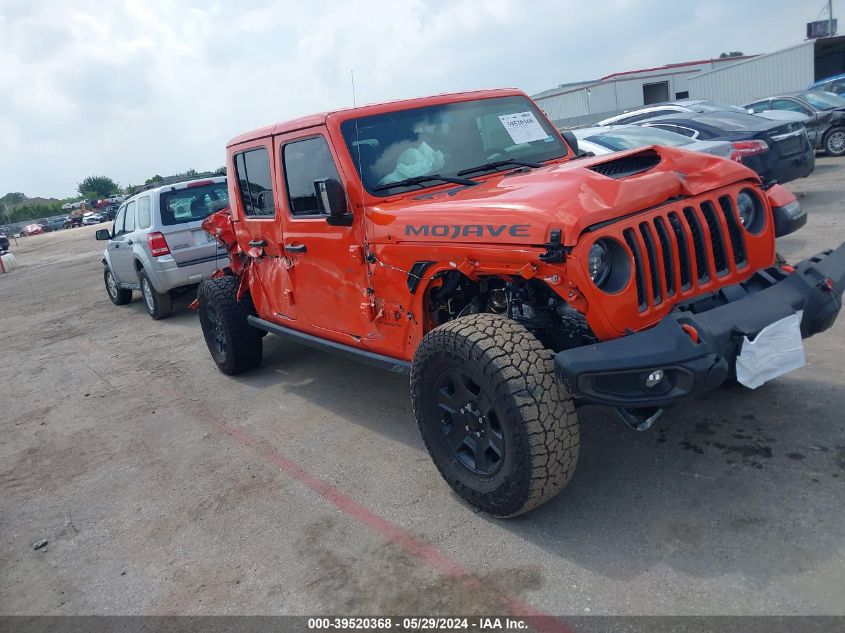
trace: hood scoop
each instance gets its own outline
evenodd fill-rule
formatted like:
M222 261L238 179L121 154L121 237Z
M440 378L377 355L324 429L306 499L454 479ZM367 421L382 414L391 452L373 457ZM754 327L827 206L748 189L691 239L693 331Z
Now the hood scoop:
M588 169L607 177L615 179L622 179L651 170L661 162L661 157L654 149L649 149L644 151L628 155L601 163L591 165Z

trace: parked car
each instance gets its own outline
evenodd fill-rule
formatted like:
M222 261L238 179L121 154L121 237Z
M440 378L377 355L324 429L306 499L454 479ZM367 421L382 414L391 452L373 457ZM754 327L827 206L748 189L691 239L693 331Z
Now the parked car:
M805 124L810 141L816 149L822 150L833 156L845 156L845 98L830 92L814 90L776 96L750 103L744 107L754 113L773 110L798 112L806 116L808 120Z
M97 213L93 212L85 212L82 217L82 225L87 225L85 226L94 225L100 223L101 219Z
M54 230L59 230L63 228L67 217L61 216L59 217L49 218L48 221L53 231Z
M36 223L30 224L23 227L20 233L20 237L24 237L28 236L37 235L44 233L42 226Z
M46 233L48 232L52 232L53 228L52 224L48 219L44 218L37 221L36 223L42 228L42 232Z
M815 167L815 153L802 124L767 120L747 113L720 111L718 112L665 115L644 121L640 125L651 126L688 136L697 140L712 140L729 141L733 146L735 157L758 173L765 182L772 181L782 184L810 174Z
M117 210L120 205L113 204L106 207L100 211L100 215L104 218L104 221L112 221L115 219Z
M10 246L10 240L8 235L4 232L0 232L0 252L5 252L9 250Z
M748 114L747 110L738 106L712 101L696 99L684 99L640 108L607 118L598 122L597 126L603 126L629 124L634 124L663 115L686 113L733 112L744 114ZM791 122L804 122L805 118L799 114L788 112L765 112L757 115L766 118Z
M228 205L228 195L225 176L167 184L146 190L131 197L120 206L112 230L97 230L96 239L109 241L103 256L105 286L110 299L116 305L128 304L134 290L140 290L147 310L153 319L162 319L171 313L173 296L193 287L213 274L221 260L226 260L226 252L202 229L202 222L210 214Z
M697 151L727 158L739 159L734 154L733 145L727 141L709 141L697 140L683 135L653 127L648 127L633 125L624 125L620 126L582 128L571 130L578 140L580 149L598 155L656 145L670 147L679 147L689 151Z
M756 173L736 161L659 146L582 159L575 136L559 134L533 101L516 89L464 93L377 104L316 115L247 132L231 140L226 148L230 209L211 216L204 225L230 253L216 277L201 283L198 292L199 319L211 358L223 373L235 374L256 368L262 361L264 332L410 375L412 409L428 451L445 481L467 502L494 515L509 518L541 505L563 489L575 471L579 442L577 406L590 403L613 406L633 429L647 430L667 404L716 388L735 373L742 384L754 386L803 364L801 339L829 328L838 314L845 282L845 244L788 268L774 266L779 216L790 231L792 209L771 197L784 187L764 188ZM783 348L776 365L763 361L771 347ZM773 123L739 112L764 127ZM758 356L745 345L753 339Z
M68 216L64 220L64 228L74 228L82 226L82 222L83 218L82 214L78 212L75 212Z
M840 95L845 94L845 73L836 75L817 81L809 86L806 90L815 90L824 91Z

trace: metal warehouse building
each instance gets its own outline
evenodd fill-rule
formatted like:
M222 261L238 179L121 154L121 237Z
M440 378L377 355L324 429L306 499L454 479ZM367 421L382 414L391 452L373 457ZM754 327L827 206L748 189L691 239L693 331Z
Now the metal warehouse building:
M689 97L712 100L741 105L762 97L802 90L818 79L845 72L845 35L812 40L768 54L695 61L611 74L598 80L565 85L536 94L533 98L557 127L573 127L592 123L611 116L650 104Z
M759 98L806 89L814 81L845 72L845 35L806 41L801 44L767 54L744 60L732 65L703 72L688 80L690 97L712 100L741 105Z
M532 96L556 126L573 126L590 123L626 111L654 103L689 97L689 81L700 73L710 71L751 59L747 56L687 62L638 70L615 73L597 80L563 85L555 89L545 91Z

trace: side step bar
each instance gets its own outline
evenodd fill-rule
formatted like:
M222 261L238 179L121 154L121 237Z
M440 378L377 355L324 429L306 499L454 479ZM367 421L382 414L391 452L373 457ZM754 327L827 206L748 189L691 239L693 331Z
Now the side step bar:
M282 337L290 338L308 346L390 371L395 373L404 374L410 373L411 364L407 361L363 350L294 330L259 318L251 315L247 319L250 325L263 331Z

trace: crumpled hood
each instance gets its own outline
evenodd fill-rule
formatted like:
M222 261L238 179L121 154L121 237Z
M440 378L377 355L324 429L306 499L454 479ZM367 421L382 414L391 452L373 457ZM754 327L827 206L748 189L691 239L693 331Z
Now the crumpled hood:
M574 245L582 231L589 226L659 205L674 197L690 197L743 180L759 182L757 174L737 162L713 156L671 148L656 146L597 157L571 160L566 163L488 179L476 186L462 188L458 186L434 192L425 190L404 195L368 208L367 212L372 230L371 241L375 243L395 243L420 241L539 245L548 241L550 229L562 229L564 245ZM614 178L599 172L609 173L630 157L640 164L658 163L649 169L629 176Z

